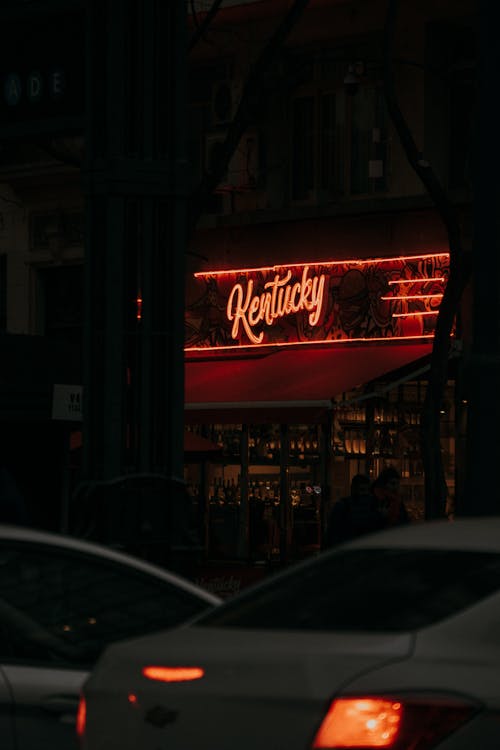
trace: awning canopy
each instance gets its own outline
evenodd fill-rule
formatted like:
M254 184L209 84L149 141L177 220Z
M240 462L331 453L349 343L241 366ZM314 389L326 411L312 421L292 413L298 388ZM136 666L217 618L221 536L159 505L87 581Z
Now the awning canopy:
M227 421L229 415L224 416L222 412L233 412L230 422L240 412L239 421L246 421L245 417L250 416L257 421L260 413L268 420L270 410L276 413L292 409L317 421L317 415L326 410L334 397L378 378L424 357L430 353L432 346L431 342L403 344L379 343L365 346L335 345L325 348L304 347L282 350L260 357L226 360L216 359L190 360L185 363L185 387L186 421L195 421L205 414L205 421Z
M192 458L205 457L213 457L218 454L222 454L222 447L199 434L185 430L184 435L184 450L185 454L189 454Z

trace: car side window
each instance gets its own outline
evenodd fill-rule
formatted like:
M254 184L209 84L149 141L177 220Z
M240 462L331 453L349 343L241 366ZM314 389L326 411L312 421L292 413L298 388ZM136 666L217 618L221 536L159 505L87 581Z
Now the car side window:
M403 632L429 626L461 611L500 589L500 555L496 553L455 550L371 548L361 549L345 549L339 548L289 570L285 575L273 577L255 589L251 589L197 620L199 626L358 632Z
M63 665L91 665L108 643L170 627L202 611L208 605L188 591L127 565L95 556L58 547L16 542L12 544L3 542L0 547L0 632L3 636L0 642L0 659L4 661L55 663Z

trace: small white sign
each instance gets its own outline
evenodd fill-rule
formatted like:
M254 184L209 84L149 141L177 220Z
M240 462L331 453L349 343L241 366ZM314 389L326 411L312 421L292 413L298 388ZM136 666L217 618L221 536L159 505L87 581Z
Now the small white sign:
M82 386L74 385L54 384L53 389L52 414L52 419L57 420L82 421Z

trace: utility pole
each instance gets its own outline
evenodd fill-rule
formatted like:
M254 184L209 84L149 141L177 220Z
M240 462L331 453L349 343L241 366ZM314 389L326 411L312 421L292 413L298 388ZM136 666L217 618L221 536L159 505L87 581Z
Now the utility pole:
M457 508L458 515L477 515L500 514L500 496L493 480L500 456L500 399L499 395L500 375L500 229L498 221L499 203L498 179L500 160L497 143L498 137L498 124L496 115L495 84L500 60L496 26L497 7L489 0L480 0L478 4L479 23L477 45L478 66L477 75L477 124L475 140L473 276L472 343L466 371L467 383L466 491Z
M138 537L144 533L156 547L161 562L172 562L172 550L181 544L180 518L183 506L184 314L184 268L186 213L186 175L185 136L187 41L186 4L184 0L86 0L87 43L86 162L83 175L86 204L83 448L82 486L101 493L104 504L111 491L116 496L108 523L114 534L124 523L123 497L132 490L138 513L129 533Z

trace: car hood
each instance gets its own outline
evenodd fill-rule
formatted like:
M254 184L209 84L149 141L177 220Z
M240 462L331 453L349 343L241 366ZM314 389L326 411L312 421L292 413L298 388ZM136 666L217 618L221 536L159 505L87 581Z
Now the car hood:
M265 750L304 748L310 743L332 697L353 679L375 668L406 658L411 653L412 637L406 634L351 634L316 632L255 631L191 626L166 633L113 645L104 654L86 685L88 708L88 747L97 750L113 748L153 747L164 741L170 750L215 747L219 750L261 748ZM176 666L201 667L205 672L203 678L187 682L165 683L146 679L141 673L144 666Z

